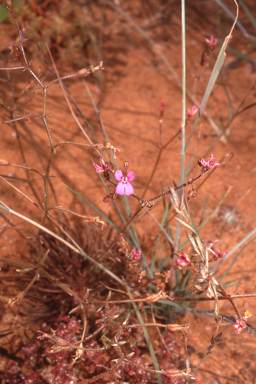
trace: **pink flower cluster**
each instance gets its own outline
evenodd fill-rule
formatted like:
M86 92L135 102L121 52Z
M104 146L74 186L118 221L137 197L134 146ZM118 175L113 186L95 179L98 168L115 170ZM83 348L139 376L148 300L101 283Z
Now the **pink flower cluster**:
M236 324L233 324L233 326L236 330L236 332L234 333L238 334L242 332L242 330L246 328L246 326L245 321L241 320L236 320Z
M236 334L240 334L242 331L242 330L246 328L246 323L251 316L253 316L251 312L247 310L245 313L246 314L242 317L242 321L240 318L240 320L236 320L236 322L237 323L233 324L233 326L236 330Z

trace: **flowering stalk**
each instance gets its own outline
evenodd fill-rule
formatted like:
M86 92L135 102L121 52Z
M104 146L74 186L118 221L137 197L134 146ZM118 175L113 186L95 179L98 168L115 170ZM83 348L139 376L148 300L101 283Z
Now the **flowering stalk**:
M104 202L108 202L110 199L114 200L117 194L123 195L124 194L132 196L139 201L139 205L136 211L130 218L122 229L120 233L124 233L125 231L139 215L142 210L146 207L150 209L154 206L154 201L155 201L165 196L170 194L170 189L166 190L150 199L144 200L134 192L134 188L130 183L135 177L134 172L127 172L128 168L128 162L125 162L124 167L124 172L119 170L115 172L115 176L119 183L116 187L115 191L111 192L104 198ZM210 159L207 163L203 158L197 163L202 167L203 167L201 173L196 177L189 180L181 185L174 188L175 191L182 189L188 185L192 185L192 193L190 197L195 197L196 193L194 183L216 166L221 164L216 161L214 163L214 157L212 154ZM115 245L119 238L119 233L109 245L102 256L106 255L109 250ZM103 172L106 165L101 163L100 162L101 166L97 166L96 173L99 168L99 172ZM115 185L110 179L108 180ZM160 154L162 150L158 153ZM145 189L144 193L147 191Z

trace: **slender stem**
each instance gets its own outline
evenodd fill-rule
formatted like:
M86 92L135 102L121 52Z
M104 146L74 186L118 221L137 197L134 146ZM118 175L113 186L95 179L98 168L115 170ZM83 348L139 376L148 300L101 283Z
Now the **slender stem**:
M163 149L161 147L158 153L158 155L153 168L152 172L148 181L145 188L141 198L143 199L147 191L152 180L154 175L159 162L162 154Z
M164 150L180 133L180 128L175 134L167 143L162 146L160 140L160 146L158 155L156 160L151 174L144 191L142 195L141 199L143 199L146 193L153 178L158 165L162 154Z
M120 237L125 231L132 223L138 216L145 206L144 204L141 204L137 210L127 222L124 227L123 227L121 231L114 239L106 249L103 256L105 256L110 249L114 246Z
M161 295L159 295L159 299L155 301L167 300L165 299L167 299L172 302L198 302L211 301L215 301L216 299L215 297L194 297L190 298L182 297L176 297L170 298L166 296L161 297ZM116 300L108 301L108 304L132 303L149 302L150 297L145 297L145 298L118 300ZM219 300L227 300L229 301L235 299L239 299L247 297L256 297L256 293L252 293L250 294L234 295L226 296L226 297L217 295L217 299ZM97 304L102 305L106 303L106 301L97 300L93 300L93 303Z
M185 117L186 109L186 48L185 43L186 45L185 32L185 0L181 0L181 13L182 35L182 110L181 131L182 139L181 160L181 184L184 183L185 177L185 137L186 115Z
M182 100L181 123L181 172L180 183L183 184L185 179L185 153L186 149L185 144L185 138L186 118L185 114L186 108L186 50L185 41L186 43L185 36L185 0L181 0L181 27L182 49ZM176 249L179 247L181 231L181 223L177 221L176 230L176 240L175 238ZM180 218L180 213L179 216Z

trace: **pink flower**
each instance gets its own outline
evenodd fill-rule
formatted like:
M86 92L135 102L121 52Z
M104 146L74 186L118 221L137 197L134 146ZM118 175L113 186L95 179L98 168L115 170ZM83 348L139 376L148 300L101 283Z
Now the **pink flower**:
M205 38L206 43L210 46L209 47L213 48L217 44L218 40L216 37L215 39L213 35L211 35L210 39Z
M213 244L212 242L208 248L207 246L208 251L209 251L214 255L213 260L216 261L218 259L220 259L224 257L228 252L226 251L221 253L219 249L218 249L216 253L213 249L210 248L214 245L214 243L218 242L218 240L217 240L213 242Z
M132 252L134 256L134 260L137 261L141 258L141 251L139 248L137 252L136 253L136 249L133 249Z
M175 260L178 266L184 268L191 264L191 261L188 255L184 253L178 254L179 258L177 256Z
M192 105L194 106L190 109L187 109L186 112L186 117L188 121L192 116L198 112L198 109L196 105Z
M242 320L236 320L236 324L233 324L233 326L236 330L236 332L234 333L238 334L242 332L242 330L246 328L246 325L244 321Z
M105 164L105 162L103 158L99 158L100 166L95 163L93 163L93 165L95 168L97 173L101 173L108 172L110 169L108 164Z
M132 185L128 182L134 180L135 176L134 172L130 171L128 172L127 176L123 175L122 171L120 170L119 170L115 172L115 178L121 182L117 185L116 189L116 193L120 195L130 195L134 193L134 189Z
M217 161L214 162L215 157L214 157L212 153L210 159L207 163L202 157L202 159L198 161L199 165L207 169L211 169L216 166L220 165L221 164Z

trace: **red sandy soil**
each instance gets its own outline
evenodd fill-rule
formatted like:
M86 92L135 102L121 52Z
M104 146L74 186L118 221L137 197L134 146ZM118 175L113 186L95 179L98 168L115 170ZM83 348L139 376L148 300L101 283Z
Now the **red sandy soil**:
M165 108L163 128L164 143L175 134L180 127L181 115L181 88L157 52L133 26L118 13L108 8L103 35L102 56L105 70L100 75L102 83L101 87L91 80L87 83L99 107L104 125L109 137L110 143L121 150L117 155L119 164L129 160L130 169L137 175L133 184L137 194L143 192L158 153L159 135L159 105L164 100ZM256 166L255 106L234 119L230 126L230 131L225 144L219 140L215 131L205 118L201 118L187 151L187 164L196 147L194 164L209 151L206 160L212 152L218 161L228 155L226 164L216 168L214 173L198 192L198 196L190 204L191 213L197 222L206 198L209 194L209 201L206 213L210 213L231 186L231 191L220 208L204 229L202 235L204 240L219 239L219 247L222 251L229 250L254 229L256 216L254 187ZM221 43L232 23L214 1L206 1L200 12L200 2L189 4L186 11L187 31L187 87L197 100L201 101ZM91 166L91 158L98 163L98 157L95 151L88 151L72 146L58 147L54 160L52 172L60 206L77 211L85 209L62 184L66 183L109 214L112 210L112 203L103 205L104 190L100 181ZM256 383L255 348L255 336L245 333L236 335L231 324L222 323L223 340L206 360L196 374L199 383ZM168 7L162 1L152 1L145 5L142 1L132 0L127 3L120 0L120 5L148 34L155 42L157 49L165 55L180 78L181 71L180 2L169 2ZM219 77L206 108L207 114L223 127L255 83L256 73L253 64L228 50L222 73ZM48 119L54 143L65 141L87 142L71 116L60 88L57 83L49 89L47 111L50 115ZM190 362L193 367L198 364L206 351L215 326L214 318L188 314L178 321L191 324L189 344L191 348ZM174 181L179 183L181 142L178 138L164 152L154 178L146 197L153 196L161 191L161 180L166 186ZM242 276L246 284L229 288L229 292L250 293L255 291L254 243L241 254L225 281ZM98 141L103 142L100 127L83 80L77 79L65 82L93 128ZM22 164L14 132L11 125L3 125L0 134L1 158L17 164ZM25 199L17 198L17 193L1 182L1 200L11 208L36 220L41 216ZM30 120L28 125L33 134L43 160L49 153L48 139L40 120ZM230 46L256 61L256 52L249 54L253 41L245 37L236 26ZM20 241L6 231L1 240L3 257L13 258L22 245ZM153 220L148 217L138 229L148 243L146 248L150 250L150 241L155 238L157 231ZM208 56L206 66L199 65L206 46L204 39L212 34L219 39L218 47ZM248 309L256 315L255 298L235 301L241 313ZM3 25L4 37L1 42L1 50L13 42L14 30L8 25ZM43 91L32 89L31 109L40 111ZM65 63L59 59L57 65L61 77L74 72L70 61ZM27 142L27 155L31 166L43 170L30 146ZM254 33L246 16L241 9L240 20L250 33ZM234 315L230 304L221 302L221 314ZM234 221L225 224L225 212L235 209ZM2 174L22 175L19 170L3 169ZM252 90L244 105L255 103L255 94ZM157 219L161 220L160 211L157 207L152 212ZM39 58L33 60L34 70L39 70ZM194 117L187 127L187 138L192 129ZM214 308L212 304L198 305L199 309ZM198 168L193 168L190 177L198 175ZM250 324L256 328L256 317L251 317ZM225 270L232 261L228 260L221 266ZM187 107L191 108L194 103L187 97ZM43 185L39 184L37 191L43 195ZM254 0L246 2L253 10ZM235 13L235 6L229 1L229 5ZM132 209L136 209L136 202L131 202ZM45 85L49 79L45 77ZM6 114L1 119L6 120Z

